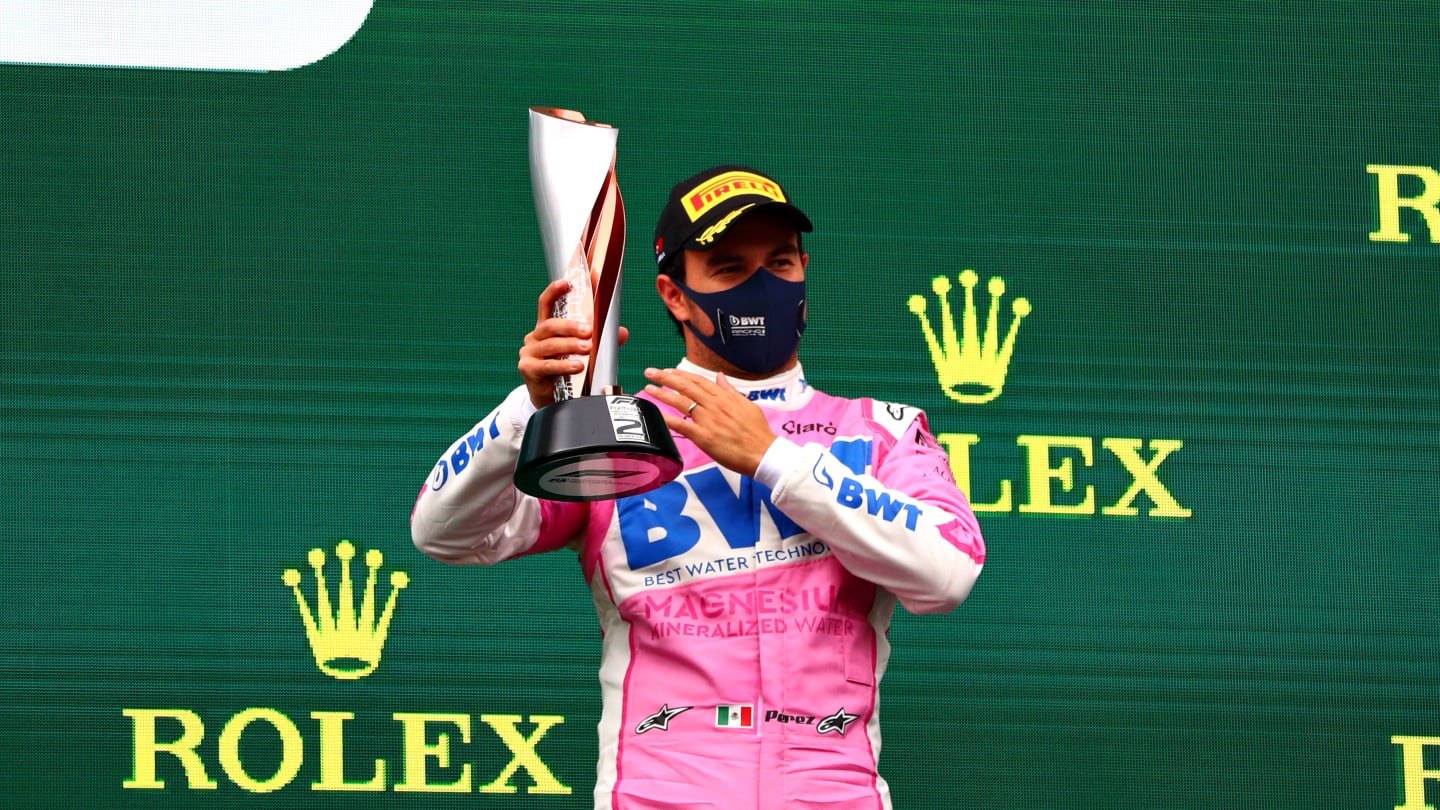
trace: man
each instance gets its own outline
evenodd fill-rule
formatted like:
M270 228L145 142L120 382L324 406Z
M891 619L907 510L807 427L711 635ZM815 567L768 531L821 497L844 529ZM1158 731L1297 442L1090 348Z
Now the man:
M807 256L799 238L812 224L774 180L748 168L722 165L676 185L656 227L657 290L685 337L686 358L676 369L648 369L646 395L659 403L685 463L679 479L644 495L586 504L543 501L516 492L510 480L528 416L553 400L553 376L578 371L591 336L574 322L549 317L565 282L552 283L540 296L537 323L520 352L521 385L469 435L486 437L473 452L464 437L452 447L418 500L412 520L413 540L426 554L446 562L482 564L564 547L578 553L604 634L600 679L603 692L596 808L664 808L889 808L889 789L877 770L881 739L877 689L888 658L887 630L896 600L915 613L946 613L965 599L983 564L984 548L978 525L920 411L897 404L830 397L807 384L796 353L804 326ZM448 461L466 455L464 469Z

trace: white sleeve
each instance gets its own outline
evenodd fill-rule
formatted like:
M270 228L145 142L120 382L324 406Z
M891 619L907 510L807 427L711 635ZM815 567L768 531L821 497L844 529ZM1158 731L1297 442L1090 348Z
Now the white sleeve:
M513 486L513 472L528 419L535 409L524 386L520 386L470 432L453 443L440 459L421 491L411 517L412 540L425 555L447 563L488 565L510 558L564 546L578 528L574 521L584 519L574 510L521 493Z
M984 564L984 546L977 521L965 498L954 485L943 450L915 441L912 430L891 452L875 476L857 474L819 444L799 446L783 438L771 444L756 479L772 487L772 503L811 534L825 541L848 571L892 592L911 613L941 613L950 611L967 597Z

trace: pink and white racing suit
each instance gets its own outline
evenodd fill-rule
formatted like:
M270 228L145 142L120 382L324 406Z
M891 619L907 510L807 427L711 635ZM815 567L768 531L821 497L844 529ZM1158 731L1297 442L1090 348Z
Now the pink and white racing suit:
M424 554L454 564L490 564L527 554L569 548L577 552L592 593L603 635L596 807L620 810L757 810L761 808L890 808L888 787L876 769L881 745L878 688L889 654L887 634L896 599L913 613L947 613L967 596L984 563L984 545L974 514L954 482L943 448L929 435L923 413L909 406L831 397L808 386L799 368L763 381L731 381L762 407L777 437L754 479L723 469L686 439L675 436L685 467L678 479L652 492L611 502L571 503L538 500L514 490L511 479L526 419L527 393L523 386L448 450L423 488L412 517L413 539ZM688 362L679 368L715 377Z

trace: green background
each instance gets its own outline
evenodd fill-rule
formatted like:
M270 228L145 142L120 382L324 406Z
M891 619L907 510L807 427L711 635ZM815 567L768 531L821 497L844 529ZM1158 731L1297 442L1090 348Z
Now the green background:
M1183 441L1156 472L1191 518L1131 518L982 514L989 563L969 601L950 617L896 617L882 762L898 808L1390 808L1401 802L1396 734L1440 736L1440 244L1415 212L1401 213L1409 244L1371 242L1377 216L1373 163L1440 167L1440 7L1433 3L379 3L350 43L319 63L282 73L236 73L0 65L0 532L0 633L0 803L18 807L586 807L593 782L599 635L577 563L565 553L484 569L450 568L422 557L409 543L408 510L437 457L518 382L513 362L544 278L525 155L528 105L569 107L621 128L618 170L630 221L621 382L638 388L642 367L675 363L682 349L652 289L651 227L671 184L712 163L743 162L778 176L812 219L807 377L826 391L923 405L936 432L972 433L975 500L992 501L1003 478L1028 498L1020 435L1092 437L1096 456L1075 477L1110 505L1131 480L1099 440L1121 437ZM319 793L315 711L352 711L349 779L367 778L377 756L401 779L400 711L470 713L474 737L454 752L486 784L510 759L480 714L564 715L536 748L572 795L516 796ZM358 681L335 681L315 668L283 569L305 567L305 554L347 538L409 574L378 672ZM1002 396L986 405L958 405L941 392L908 297L967 267L1004 281L1030 304ZM307 738L301 775L276 795L245 793L218 766L216 738L228 717L250 706L282 710ZM127 790L134 741L125 708L191 709L205 720L201 753L218 790L190 790L173 757L158 758L165 790ZM240 749L255 777L273 772L276 751L257 724Z

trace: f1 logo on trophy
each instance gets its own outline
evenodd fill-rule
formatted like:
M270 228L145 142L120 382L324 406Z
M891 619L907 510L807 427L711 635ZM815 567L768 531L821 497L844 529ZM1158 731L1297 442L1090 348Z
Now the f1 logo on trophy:
M529 157L532 189L550 281L568 280L570 290L555 306L554 316L588 323L595 337L584 371L555 380L556 402L537 411L527 424L514 474L516 488L536 497L566 501L589 501L620 498L653 490L673 480L682 468L680 457L658 408L648 401L624 395L617 383L621 274L625 237L624 208L615 174L617 129L570 110L534 107L529 109Z

